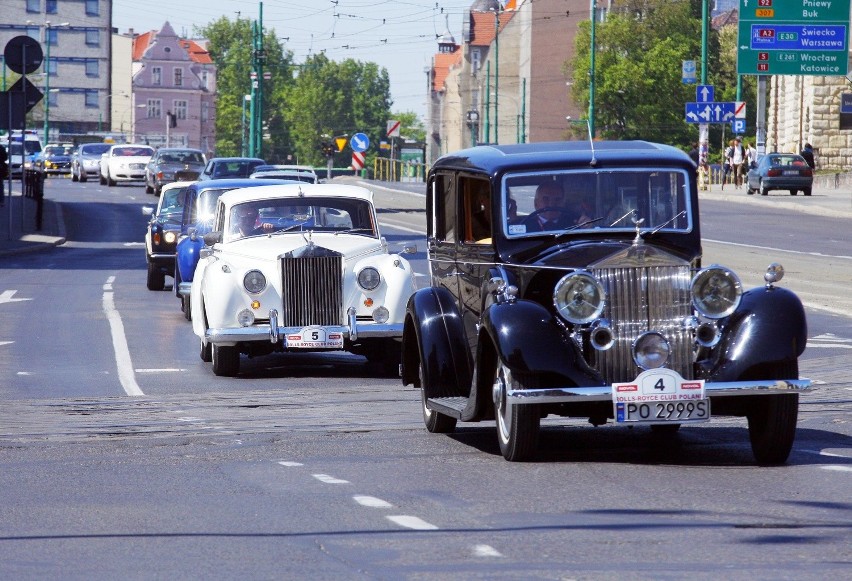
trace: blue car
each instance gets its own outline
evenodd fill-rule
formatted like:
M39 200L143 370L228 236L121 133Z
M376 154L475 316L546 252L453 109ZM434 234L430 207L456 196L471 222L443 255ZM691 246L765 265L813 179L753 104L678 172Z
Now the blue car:
M224 193L235 189L279 184L300 183L292 180L261 180L245 178L200 181L190 185L185 189L180 229L176 250L175 272L174 277L175 281L174 288L177 296L181 302L181 308L187 320L191 319L189 306L190 290L196 265L199 259L199 254L204 245L203 236L210 231L218 198Z

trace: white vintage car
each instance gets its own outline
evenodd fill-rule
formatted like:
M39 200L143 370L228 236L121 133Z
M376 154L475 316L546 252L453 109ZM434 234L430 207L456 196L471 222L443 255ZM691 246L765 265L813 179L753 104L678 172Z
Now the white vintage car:
M201 359L212 364L216 376L235 376L239 371L241 354L252 356L288 351L347 351L364 356L384 373L399 374L400 344L407 300L414 290L414 275L407 259L389 252L386 240L380 235L371 192L361 187L329 184L288 184L239 189L228 192L219 197L212 231L204 236L205 245L192 282L190 306L194 332L200 340ZM411 246L404 253L416 251Z
M109 150L101 156L100 165L100 184L114 186L119 181L145 181L145 169L155 151L150 146L135 144L112 145Z

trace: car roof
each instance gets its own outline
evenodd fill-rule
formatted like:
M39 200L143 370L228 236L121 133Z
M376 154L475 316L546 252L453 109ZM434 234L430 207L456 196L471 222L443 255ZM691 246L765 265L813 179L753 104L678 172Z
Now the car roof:
M260 180L248 178L226 178L228 179L206 180L193 182L191 186L196 190L211 189L217 189L249 187L253 187L278 184L283 185L288 184L292 184L293 180Z
M264 186L253 188L250 197L251 201L271 200L289 197L301 197L305 196L318 197L348 197L372 202L373 195L371 191L360 186L331 184L311 184L307 183L279 185L269 185L265 182L261 182ZM245 193L237 189L223 194L220 200L227 205L248 200Z
M294 165L270 164L266 164L256 167L254 172L271 171L292 171L308 173L315 173L314 168L310 166Z
M502 145L483 145L443 155L433 164L432 171L440 169L465 169L485 171L490 175L510 169L561 167L617 167L629 165L668 163L694 165L686 153L672 146L644 141L597 141L592 144L588 141L564 141Z
M212 158L208 161L222 162L223 161L228 162L235 161L233 162L246 161L258 161L262 163L262 164L266 164L265 160L259 158L245 157L215 157L217 158Z

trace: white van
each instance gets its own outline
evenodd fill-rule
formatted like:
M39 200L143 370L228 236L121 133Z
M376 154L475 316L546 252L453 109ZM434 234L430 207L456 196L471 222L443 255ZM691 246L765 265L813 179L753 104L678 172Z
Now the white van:
M10 174L14 177L21 177L23 169L32 169L34 157L42 151L42 145L38 136L35 131L27 130L22 134L20 130L14 130L11 134L0 137L0 142L6 148L8 156L8 162Z

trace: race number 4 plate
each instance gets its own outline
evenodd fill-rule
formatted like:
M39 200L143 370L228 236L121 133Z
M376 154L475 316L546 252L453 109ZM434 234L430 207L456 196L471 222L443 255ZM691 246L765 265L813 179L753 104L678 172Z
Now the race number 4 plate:
M614 406L614 415L617 422L632 423L682 423L708 421L710 417L710 401L705 395L704 380L686 380L673 370L660 368L642 372L633 382L612 384L612 394Z
M286 335L286 347L291 348L322 349L343 349L344 342L342 333L338 332L328 332L325 328L319 327L307 327L296 333L291 333Z

